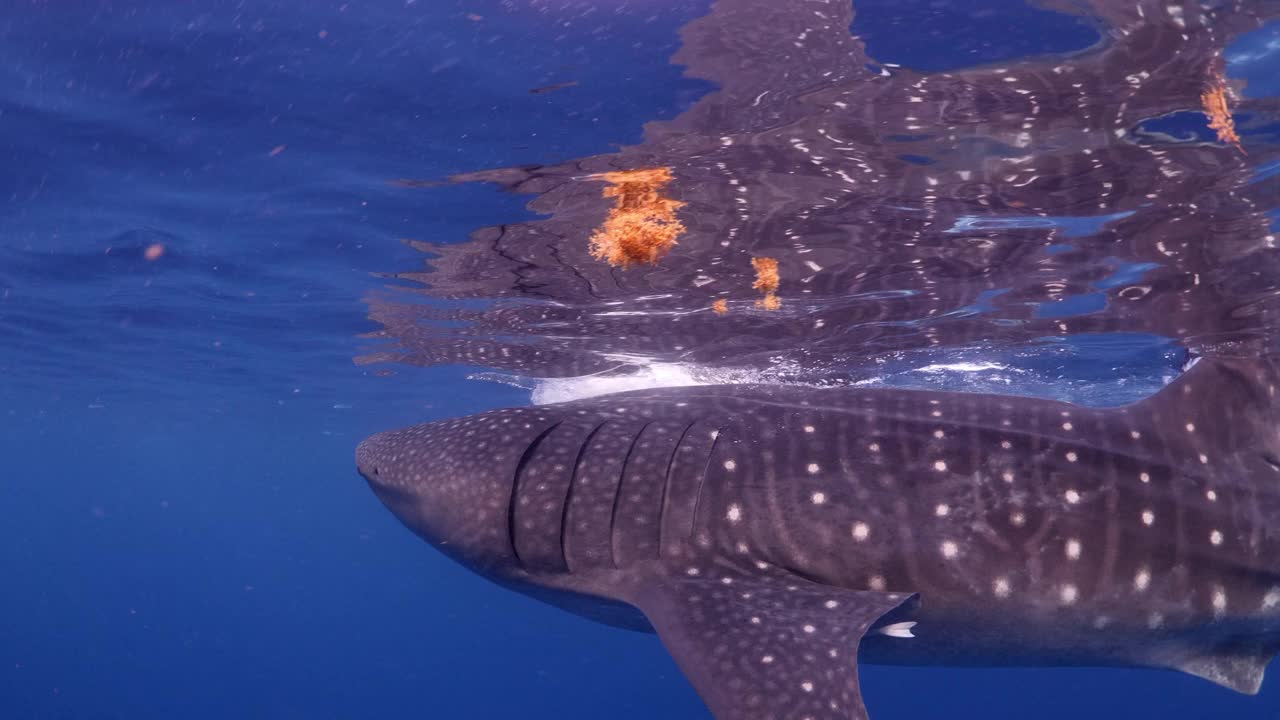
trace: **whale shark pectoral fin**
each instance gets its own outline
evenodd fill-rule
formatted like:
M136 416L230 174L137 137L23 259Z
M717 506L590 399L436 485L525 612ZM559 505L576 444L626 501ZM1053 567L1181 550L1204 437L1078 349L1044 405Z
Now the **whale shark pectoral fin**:
M1204 656L1182 662L1175 668L1183 672L1207 680L1221 686L1246 695L1255 695L1260 691L1264 678L1266 668L1274 656L1274 651L1223 653Z
M867 714L861 698L857 670L858 647L862 637L894 611L917 603L916 595L844 590L793 579L734 577L715 578L682 578L659 581L641 591L634 604L646 615L663 642L718 720L746 720L811 717L815 720L866 720Z

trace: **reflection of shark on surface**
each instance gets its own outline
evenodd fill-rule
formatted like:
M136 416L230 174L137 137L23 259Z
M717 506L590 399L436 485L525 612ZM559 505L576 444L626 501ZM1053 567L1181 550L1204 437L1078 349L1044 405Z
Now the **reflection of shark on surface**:
M1280 640L1280 361L1275 360L1280 256L1269 226L1280 175L1250 180L1248 161L1273 162L1274 148L1169 142L1142 128L1149 119L1196 111L1230 37L1257 26L1276 4L1235 2L1210 10L1195 2L1041 2L1040 6L1093 16L1102 39L1078 55L927 74L876 64L850 30L850 3L716 0L709 14L685 27L678 61L719 87L674 120L649 126L644 143L608 156L467 175L538 196L529 205L547 218L475 231L465 243L427 246L429 272L403 274L430 303L373 302L384 340L365 360L475 365L532 379L592 377L600 388L656 368L690 368L739 384L668 387L488 413L379 434L359 446L356 463L377 494L407 526L454 558L511 587L606 623L656 631L718 718L864 718L856 662L962 665L1104 665L1172 668L1253 693ZM1107 409L1000 395L864 387L867 360L912 352L945 353L976 346L1011 348L1139 332L1199 358L1183 375L1145 401ZM622 269L601 261L597 239L614 225L635 231L632 195L668 210L659 262ZM777 259L774 306L761 308L752 281L757 257ZM602 190L600 178L633 178L661 175L661 189Z
M863 718L857 675L859 652L867 661L918 664L1130 665L1180 669L1243 692L1256 692L1280 641L1280 415L1272 399L1280 374L1267 360L1205 358L1154 397L1128 407L1100 410L1037 399L907 390L726 386L639 391L550 406L502 410L375 435L357 449L357 465L381 499L407 526L458 560L505 584L603 621L655 630L718 718Z

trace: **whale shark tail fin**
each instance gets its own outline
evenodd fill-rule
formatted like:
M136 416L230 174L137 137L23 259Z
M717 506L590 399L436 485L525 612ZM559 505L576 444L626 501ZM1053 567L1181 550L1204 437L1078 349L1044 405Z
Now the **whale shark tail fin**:
M819 585L800 580L734 576L713 577L701 574L695 577L664 578L662 583L646 583L635 601L714 715L719 718L815 717L866 720L857 673L858 649L862 637L878 628L895 642L911 642L913 624L895 616L917 604L916 595L857 591Z

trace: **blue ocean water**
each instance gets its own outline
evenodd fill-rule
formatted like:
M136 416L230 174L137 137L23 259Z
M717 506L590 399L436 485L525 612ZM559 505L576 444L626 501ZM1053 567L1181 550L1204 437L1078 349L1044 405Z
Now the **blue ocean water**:
M365 299L386 286L380 274L418 267L422 257L401 240L456 241L478 227L529 218L523 199L480 185L407 188L395 179L436 179L476 169L559 162L639 141L645 122L676 117L711 88L670 64L683 25L706 12L706 2L310 1L10 0L0 11L0 387L4 499L0 511L0 718L702 718L707 712L655 637L601 627L500 589L446 560L405 530L368 490L352 464L354 444L374 431L529 401L520 388L465 380L474 367L360 367L351 360L369 346ZM966 670L865 667L862 682L874 718L1272 718L1280 716L1280 690L1273 683L1252 699L1173 673L1132 670ZM968 3L867 3L862 34L884 60L934 70L1084 48L1094 41L1087 25L1051 18L1023 3L1002 0L983 10L982 36L1010 32L1008 42L941 41ZM1277 68L1274 26L1242 53L1252 67ZM1076 382L1106 371L1084 363L1071 371ZM1149 355L1153 374L1179 359ZM905 18L925 18L918 34L904 30Z

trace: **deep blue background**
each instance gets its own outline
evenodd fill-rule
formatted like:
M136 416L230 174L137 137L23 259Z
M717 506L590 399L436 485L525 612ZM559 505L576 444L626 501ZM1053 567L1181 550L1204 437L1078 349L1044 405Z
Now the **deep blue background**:
M489 585L429 550L380 506L354 471L351 452L359 439L377 430L528 400L522 390L463 380L466 368L402 369L388 378L351 364L370 326L361 300L383 285L372 273L414 269L421 259L398 239L457 240L478 226L525 217L521 201L480 186L404 190L386 181L585 155L639 139L642 121L673 116L706 90L667 64L680 25L703 12L704 2L511 3L420 0L195 2L11 0L0 6L0 453L0 718L602 718L705 717L699 702L654 638L596 626ZM863 669L864 687L875 718L1273 718L1280 714L1280 689L1250 700L1173 673L1088 670ZM863 29L883 59L932 67L965 64L937 43L891 44L896 20ZM1064 40L1030 14L1004 57L1089 42L1078 27ZM539 95L527 90L572 79L581 85ZM142 254L154 242L167 250L153 262ZM960 44L971 60L992 49ZM945 20L956 6L932 4Z

